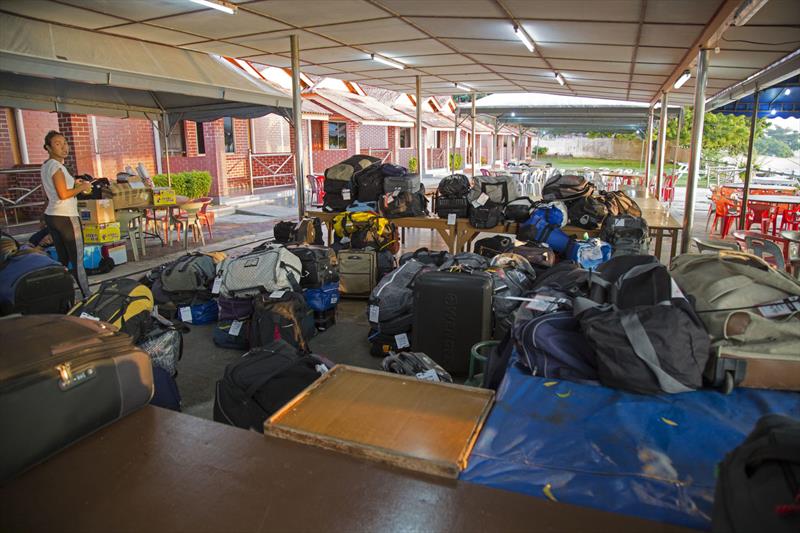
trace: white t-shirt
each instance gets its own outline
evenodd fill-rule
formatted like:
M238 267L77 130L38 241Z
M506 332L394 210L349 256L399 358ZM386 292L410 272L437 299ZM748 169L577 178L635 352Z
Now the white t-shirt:
M75 180L64 166L64 165L53 159L49 159L41 166L41 178L44 190L48 199L48 204L45 210L45 214L53 216L63 216L78 217L77 203L77 199L73 197L63 200L60 199L53 182L53 175L60 169L65 177L66 186L69 190L74 187Z

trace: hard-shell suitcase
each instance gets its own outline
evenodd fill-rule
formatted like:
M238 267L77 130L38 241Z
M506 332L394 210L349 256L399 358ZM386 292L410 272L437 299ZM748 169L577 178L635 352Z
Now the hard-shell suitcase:
M49 257L46 254L22 251L9 258L0 265L0 316L15 313L28 314L65 313L72 307L74 300L73 278L66 268Z
M3 435L0 439L0 482L36 464L81 438L147 404L153 395L153 378L151 360L147 353L132 345L130 337L101 322L60 315L36 315L32 316L16 316L0 319L0 337L3 343L3 356L0 360L0 425Z
M377 256L374 251L360 250L341 250L338 255L339 269L339 290L342 297L368 297L377 282Z
M452 374L463 375L468 369L471 347L478 342L490 339L492 332L492 307L493 283L490 275L482 272L474 272L470 274L458 272L425 272L418 277L414 286L414 320L412 329L414 350L425 353Z

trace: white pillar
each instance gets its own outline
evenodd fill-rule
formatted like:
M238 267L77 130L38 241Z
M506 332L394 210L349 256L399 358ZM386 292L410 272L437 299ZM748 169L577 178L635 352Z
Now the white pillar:
M161 143L159 134L158 123L157 121L151 121L152 126L153 130L154 143L154 147L156 163L156 170L159 174L163 172L162 167L161 147Z
M476 173L476 103L476 99L475 92L471 92L471 154L472 164L471 168L472 176L474 177Z
M19 148L22 164L30 164L29 154L28 150L23 117L21 109L15 108L14 111L15 123L17 138L17 143Z
M655 188L656 198L661 199L661 188L665 163L666 149L666 134L668 118L668 92L662 92L660 120L657 148L657 164L655 184Z
M422 125L422 104L421 81L421 76L417 75L416 78L416 116L417 150L418 174L419 172L420 177L424 176L425 164L425 142Z
M648 122L647 129L644 141L646 147L644 168L644 172L646 187L650 187L652 156L652 142L654 119L654 108L650 107L648 115Z
M290 35L291 59L292 83L292 110L294 130L295 150L294 154L296 179L296 189L298 214L301 219L305 213L305 174L303 160L302 111L301 89L299 73L300 68L299 61L299 40L297 34Z

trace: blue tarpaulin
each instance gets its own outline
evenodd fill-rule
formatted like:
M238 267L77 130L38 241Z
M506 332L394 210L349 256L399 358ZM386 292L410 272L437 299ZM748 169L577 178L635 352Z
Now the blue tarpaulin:
M701 529L710 529L717 465L727 453L742 441L762 415L776 412L800 419L800 393L747 389L738 389L726 396L712 389L672 395L646 396L598 386L534 377L511 364L497 395L496 402L472 452L467 469L460 475L463 480L549 499Z

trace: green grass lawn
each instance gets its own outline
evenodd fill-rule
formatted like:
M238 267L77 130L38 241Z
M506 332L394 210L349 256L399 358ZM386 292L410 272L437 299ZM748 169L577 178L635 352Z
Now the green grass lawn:
M546 156L536 161L541 161L547 163L551 163L555 168L570 169L582 169L586 167L593 168L626 169L632 169L638 172L643 172L645 166L638 160L612 159L590 158L554 158ZM677 186L686 186L686 175L676 182ZM672 172L672 165L668 164L664 170L668 173ZM651 167L651 173L655 174L655 163ZM705 185L702 180L700 186Z

